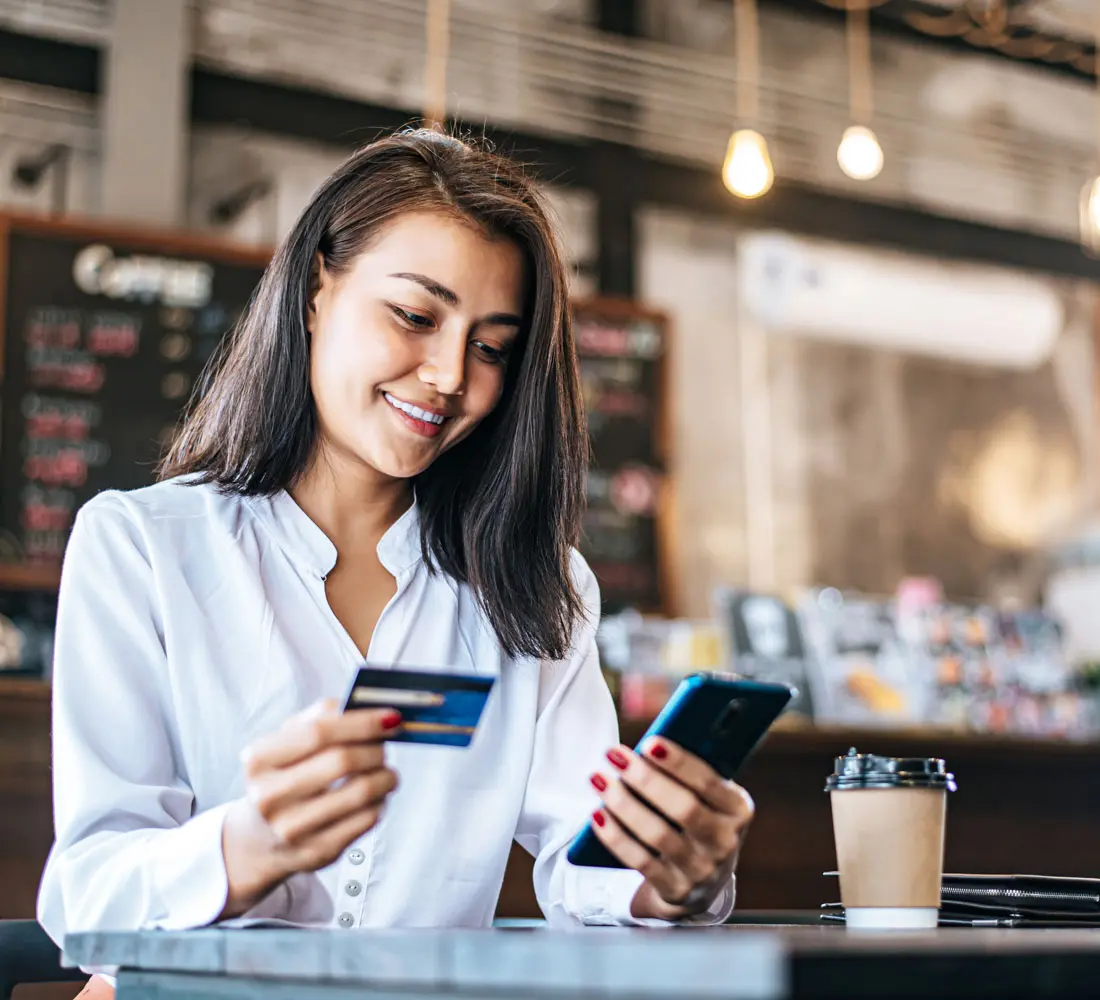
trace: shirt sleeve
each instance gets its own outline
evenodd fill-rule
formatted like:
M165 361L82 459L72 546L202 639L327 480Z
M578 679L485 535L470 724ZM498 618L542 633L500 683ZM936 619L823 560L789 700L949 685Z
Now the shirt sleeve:
M630 904L643 879L633 870L586 868L571 865L565 856L570 842L600 803L588 777L606 765L605 751L620 741L614 704L601 671L595 639L600 607L599 589L593 573L579 554L574 554L574 572L584 600L585 616L577 628L569 657L561 661L543 664L533 757L516 840L535 857L534 886L539 903L550 926L601 925L668 925L666 921L632 918ZM734 884L732 878L708 910L685 923L720 923L728 917L734 905Z
M221 830L229 803L195 815L195 797L177 765L179 755L155 576L143 527L119 494L106 493L92 501L78 514L65 557L59 599L53 673L53 786L55 839L39 889L38 920L58 944L72 931L144 929L185 929L206 925L219 917L229 890L221 846Z

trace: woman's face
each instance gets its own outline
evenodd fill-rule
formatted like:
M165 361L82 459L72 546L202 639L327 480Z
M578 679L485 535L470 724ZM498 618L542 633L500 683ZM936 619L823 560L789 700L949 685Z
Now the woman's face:
M443 452L468 435L495 407L500 398L509 354L520 332L524 279L522 254L512 242L489 239L470 224L444 214L410 213L389 224L341 277L333 276L322 267L309 318L311 337L311 383L326 453L365 465L390 478L410 478L422 472Z

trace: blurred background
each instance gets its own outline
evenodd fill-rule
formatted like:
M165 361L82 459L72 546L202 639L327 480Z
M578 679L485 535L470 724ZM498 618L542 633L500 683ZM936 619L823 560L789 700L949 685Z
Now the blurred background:
M792 681L801 696L744 773L761 811L741 876L743 904L762 909L816 906L828 893L819 873L833 867L823 782L834 754L860 749L942 755L960 778L948 835L948 869L1100 875L1100 788L1100 412L1097 375L1100 184L1099 4L1093 0L200 0L0 0L0 297L0 916L27 916L49 840L48 685L58 563L74 510L99 489L143 485L204 361L243 305L269 254L323 178L358 144L421 118L489 141L530 166L559 218L573 273L574 312L595 457L582 547L602 582L605 616L598 639L627 739L638 734L686 671L715 668ZM523 878L509 876L501 913L523 916L533 905ZM1028 805L1008 828L999 817L1024 788Z

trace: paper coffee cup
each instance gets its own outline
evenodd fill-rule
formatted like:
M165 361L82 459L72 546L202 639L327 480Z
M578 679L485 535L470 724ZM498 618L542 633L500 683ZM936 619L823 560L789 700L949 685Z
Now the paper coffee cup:
M826 789L830 794L841 895L848 927L856 929L936 927L937 923L943 867L947 791L955 791L954 779L941 759L897 758L858 754L854 748L846 756L837 758L834 773L827 778Z

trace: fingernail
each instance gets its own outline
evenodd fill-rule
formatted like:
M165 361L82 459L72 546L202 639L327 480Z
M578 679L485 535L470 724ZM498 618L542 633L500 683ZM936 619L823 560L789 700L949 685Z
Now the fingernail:
M392 711L383 716L381 723L382 729L388 731L398 728L402 722L402 717L400 713L396 711Z
M620 770L626 770L629 766L629 761L618 749L613 749L608 751L606 755L608 759L614 766Z
M606 822L606 818L601 810L596 810L592 815L592 821L599 827L604 827Z
M668 750L662 743L654 743L648 750L649 756L650 756L657 760L665 760L668 756Z
M607 783L603 776L597 773L590 776L590 782L596 790L602 793L607 790Z

